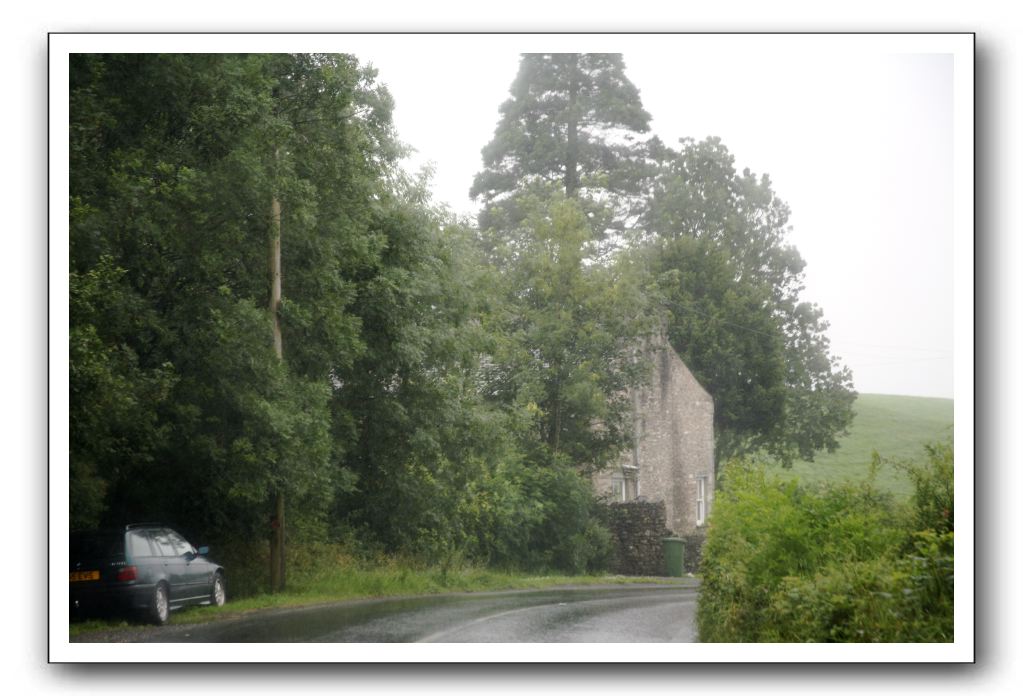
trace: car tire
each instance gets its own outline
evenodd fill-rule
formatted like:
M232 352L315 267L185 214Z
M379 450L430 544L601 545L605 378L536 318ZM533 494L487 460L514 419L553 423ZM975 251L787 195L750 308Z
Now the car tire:
M162 582L157 584L153 591L149 609L149 618L155 625L162 625L166 624L169 618L170 609L168 588L166 584Z
M223 573L217 572L214 576L211 592L210 603L213 606L223 606L226 602L226 585Z

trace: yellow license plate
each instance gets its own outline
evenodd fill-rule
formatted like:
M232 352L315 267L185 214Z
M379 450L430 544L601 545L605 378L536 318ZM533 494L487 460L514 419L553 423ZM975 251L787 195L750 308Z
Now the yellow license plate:
M70 582L98 580L100 579L100 575L99 571L92 570L94 571L76 571L70 572Z

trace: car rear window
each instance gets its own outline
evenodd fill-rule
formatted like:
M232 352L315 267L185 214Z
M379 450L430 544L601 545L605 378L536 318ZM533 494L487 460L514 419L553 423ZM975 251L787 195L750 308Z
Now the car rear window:
M158 554L164 556L173 557L178 555L176 550L166 531L161 529L150 531L151 539Z
M132 558L147 557L156 555L152 549L148 538L142 532L132 532L128 534L128 546L129 552Z
M124 532L110 531L108 532L79 532L71 534L70 543L71 560L89 560L105 558L124 558Z

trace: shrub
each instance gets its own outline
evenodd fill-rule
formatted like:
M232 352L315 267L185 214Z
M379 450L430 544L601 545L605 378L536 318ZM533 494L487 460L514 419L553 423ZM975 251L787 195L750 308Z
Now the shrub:
M952 448L950 444L929 446L927 465L906 466L916 487L909 514L868 482L810 488L768 477L764 467L735 461L726 466L702 557L703 580L697 618L702 641L820 641L951 641L953 633L953 531Z
M766 614L766 628L760 640L790 642L943 642L953 640L953 584L951 546L953 536L925 532L916 534L916 553L912 556L894 559L884 556L871 560L849 563L832 563L811 578L789 577L783 580Z
M533 508L525 526L516 532L523 539L519 564L521 568L532 571L555 570L573 575L601 569L610 556L611 535L598 519L592 485L571 466L553 462L545 466L523 466L518 474L524 498Z
M954 470L953 441L926 445L927 459L922 465L911 462L898 462L894 465L905 471L913 484L914 490L911 500L914 514L914 528L920 530L934 530L941 534L954 531Z

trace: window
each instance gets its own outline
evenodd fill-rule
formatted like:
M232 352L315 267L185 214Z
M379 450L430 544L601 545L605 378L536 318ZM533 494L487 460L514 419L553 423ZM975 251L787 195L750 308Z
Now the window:
M168 530L167 533L168 537L173 545L177 555L181 556L190 553L194 553L195 551L193 547L179 535L172 531Z
M128 548L130 556L133 558L147 557L155 555L150 545L149 539L141 532L130 532L128 535Z
M625 489L624 496L626 500L635 500L638 496L638 479L634 476L626 476L625 483Z
M623 477L618 474L612 475L612 499L618 501L625 501L625 482Z
M639 471L637 466L622 465L623 489L623 500L628 501L635 500L639 494Z
M696 523L698 527L704 524L706 516L706 476L697 478Z
M165 530L153 531L150 532L152 542L157 550L159 555L170 557L178 555L172 543Z

